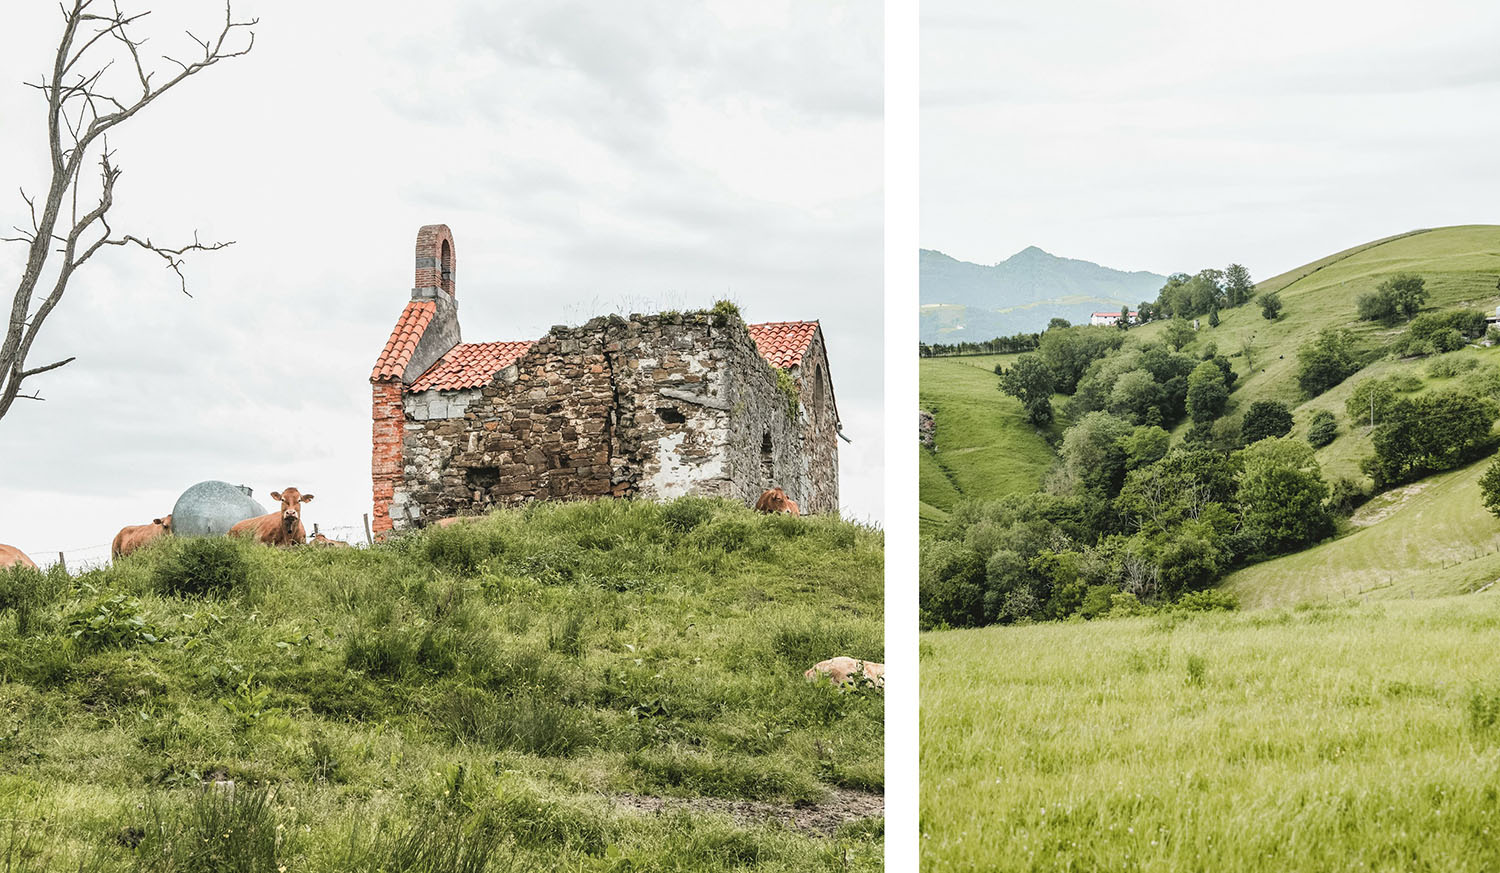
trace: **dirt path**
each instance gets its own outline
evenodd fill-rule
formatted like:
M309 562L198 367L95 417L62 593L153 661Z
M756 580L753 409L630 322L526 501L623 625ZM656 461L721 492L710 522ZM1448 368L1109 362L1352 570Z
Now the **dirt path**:
M704 797L682 798L621 794L613 797L621 805L642 813L658 814L682 809L727 815L742 826L754 825L769 821L780 821L798 830L823 836L831 835L840 825L865 819L884 816L884 799L882 794L836 788L830 790L830 798L825 803L800 807L795 805L759 801Z

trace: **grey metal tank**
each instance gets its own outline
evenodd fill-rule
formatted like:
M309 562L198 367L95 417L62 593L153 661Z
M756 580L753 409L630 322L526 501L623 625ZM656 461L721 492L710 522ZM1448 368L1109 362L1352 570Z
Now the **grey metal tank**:
M222 481L210 480L193 485L180 496L174 505L172 517L173 534L183 536L217 536L226 534L232 526L242 520L266 514L267 510L251 498L251 489L245 486L235 486Z

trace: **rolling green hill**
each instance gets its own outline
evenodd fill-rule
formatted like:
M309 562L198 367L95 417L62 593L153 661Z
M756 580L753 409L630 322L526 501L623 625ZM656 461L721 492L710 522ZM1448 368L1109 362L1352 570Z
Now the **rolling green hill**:
M919 390L922 408L933 413L935 424L935 450L920 448L920 511L924 529L941 523L956 502L966 497L992 497L1035 490L1055 457L1046 435L1026 421L1020 402L1000 391L993 367L1014 358L1005 354L922 359L920 363ZM1060 434L1066 421L1055 421L1050 429L1053 435Z
M1265 320L1255 302L1221 312L1221 325L1211 329L1203 319L1194 349L1213 342L1221 353L1228 355L1240 377L1225 416L1236 418L1257 399L1276 399L1291 407L1300 426L1313 408L1332 408L1329 395L1305 403L1296 382L1298 350L1325 328L1349 329L1364 346L1385 345L1401 333L1405 324L1389 327L1357 320L1356 298L1372 291L1387 277L1400 271L1422 275L1429 293L1428 310L1461 306L1492 311L1500 298L1495 286L1500 276L1500 226L1480 225L1416 231L1359 246L1256 284L1257 293L1277 290L1285 306L1282 316L1275 322ZM1319 452L1320 461L1331 459L1336 471L1352 474L1346 459L1354 453L1338 441ZM1403 372L1421 373L1426 361L1387 362L1369 371L1381 375ZM1166 327L1162 321L1129 332L1132 339L1156 339ZM1360 373L1339 388L1348 389L1370 373ZM1349 432L1340 410L1341 431ZM1187 429L1180 425L1178 437Z
M879 870L882 862L883 692L807 682L801 674L816 661L840 654L883 660L883 544L880 532L827 517L764 516L725 502L686 498L666 506L624 500L533 505L359 549L277 549L224 539L166 538L108 568L84 573L0 571L0 863L9 871L409 871Z
M1316 454L1326 480L1345 478L1368 483L1358 464L1373 451L1367 422L1348 418L1344 404L1363 380L1403 375L1421 384L1416 393L1456 386L1476 373L1500 372L1500 348L1470 348L1444 356L1445 360L1472 361L1477 369L1455 377L1437 378L1428 371L1432 358L1380 358L1335 388L1311 400L1304 399L1296 382L1297 350L1325 328L1348 329L1365 348L1387 347L1405 328L1358 321L1355 300L1395 272L1411 272L1423 276L1430 294L1427 310L1461 306L1491 312L1500 300L1500 226L1481 225L1419 230L1354 247L1259 282L1256 292L1278 291L1285 305L1281 319L1267 322L1254 302L1221 312L1221 325L1212 329L1204 319L1190 350L1201 353L1210 342L1229 358L1240 377L1224 417L1236 421L1256 399L1279 399L1294 411L1294 437L1304 437L1311 412L1322 409L1335 413L1340 436ZM1464 591L1500 576L1500 561L1485 557L1496 545L1496 522L1478 505L1475 484L1482 465L1420 483L1429 495L1443 495L1448 502L1426 505L1437 497L1413 497L1405 509L1336 541L1238 572L1226 582L1247 605L1266 606L1342 596L1436 595ZM1013 441L1018 451L943 452L924 460L922 497L925 516L935 518L958 497L995 496L1036 484L1053 459L1046 441L1024 423L1018 402L987 398L980 379L964 369L993 365L988 358L924 359L921 395L949 405L987 402L988 406L949 424L957 447L998 446L1004 439ZM1166 324L1158 322L1129 331L1126 343L1158 340ZM1400 555L1373 554L1371 543L1402 543ZM935 467L954 488L948 493L928 467ZM1183 421L1173 435L1179 441L1189 426Z

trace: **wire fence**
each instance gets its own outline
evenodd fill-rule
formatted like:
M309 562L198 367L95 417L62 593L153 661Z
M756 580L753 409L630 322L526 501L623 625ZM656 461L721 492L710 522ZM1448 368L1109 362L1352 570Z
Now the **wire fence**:
M60 549L42 549L25 552L41 569L46 570L60 563L69 574L76 575L90 570L106 568L111 565L111 542ZM361 521L351 524L339 524L328 526L317 524L307 530L309 538L318 532L330 540L343 541L354 547L365 547L368 543L365 524Z

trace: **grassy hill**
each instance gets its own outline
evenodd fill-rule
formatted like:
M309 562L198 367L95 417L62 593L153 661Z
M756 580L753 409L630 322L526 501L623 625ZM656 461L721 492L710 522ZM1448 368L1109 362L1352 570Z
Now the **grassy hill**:
M1267 870L1482 871L1500 868L1500 805L1500 649L1491 643L1500 617L1500 596L1492 592L1466 597L1239 613L1183 615L928 633L922 638L922 851L924 871L1012 870L1259 871Z
M882 854L883 706L879 689L838 690L801 677L813 662L839 654L883 661L883 547L880 533L833 519L762 516L722 502L687 499L669 505L616 501L531 506L361 549L275 549L224 540L167 539L106 569L71 577L61 572L0 574L0 673L0 856L7 870L293 871L690 870L877 870Z
M935 415L935 450L921 448L919 497L924 528L939 524L957 501L967 497L992 497L1037 489L1055 454L1045 435L1027 421L1020 402L999 390L994 367L1016 357L1007 355L986 355L921 359L918 388L922 407ZM1067 422L1055 421L1050 428L1058 435Z
M1203 319L1195 348L1211 342L1230 359L1240 377L1227 416L1236 418L1256 400L1275 399L1289 404L1300 425L1313 408L1331 408L1329 396L1305 403L1296 382L1298 350L1325 328L1349 329L1365 347L1385 345L1404 329L1404 323L1390 328L1356 319L1357 296L1371 292L1387 277L1398 272L1416 273L1426 280L1429 310L1459 306L1492 311L1500 299L1495 285L1500 276L1500 226L1478 225L1417 231L1358 246L1258 283L1256 292L1278 291L1285 310L1275 323L1263 318L1255 302L1222 312L1220 326L1211 329ZM1409 371L1420 375L1425 361L1387 363L1380 374ZM1133 339L1157 339L1166 326L1163 321L1130 332ZM1319 458L1340 459L1351 452L1337 442L1321 451ZM1349 385L1368 374L1351 378Z

